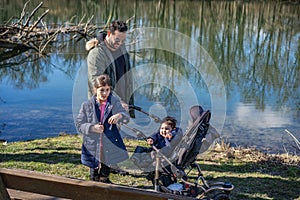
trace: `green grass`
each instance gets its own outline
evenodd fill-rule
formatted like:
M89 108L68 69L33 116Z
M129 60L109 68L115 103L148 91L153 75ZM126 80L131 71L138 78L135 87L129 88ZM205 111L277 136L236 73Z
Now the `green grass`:
M300 200L300 157L285 154L281 155L271 155L247 148L232 148L222 144L217 146L212 150L208 151L204 154L199 156L198 162L202 169L206 180L213 182L217 181L230 182L236 187L231 193L231 199L267 200L271 199L278 200L285 199L296 200ZM89 169L80 163L81 144L82 138L77 135L62 135L58 137L30 141L10 143L6 145L0 145L0 168L24 169L36 171L62 176L88 180L89 178ZM149 188L153 185L142 176L137 177L126 175L111 174L111 180L117 184L143 188ZM137 145L143 145L144 141L128 140L124 140L130 154ZM130 169L130 163L124 163Z

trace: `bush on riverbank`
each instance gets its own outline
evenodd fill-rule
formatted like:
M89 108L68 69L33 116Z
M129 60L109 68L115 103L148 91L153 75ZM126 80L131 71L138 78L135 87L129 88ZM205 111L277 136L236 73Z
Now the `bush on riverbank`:
M232 199L300 199L299 193L300 189L300 157L295 155L281 154L271 155L258 151L253 148L232 147L220 142L211 150L199 156L198 162L202 169L206 179L209 181L227 181L232 183L236 186L231 195ZM88 168L80 164L81 141L81 137L77 135L62 135L58 137L30 141L10 143L6 145L0 145L0 168L15 168L31 170L68 177L88 180L89 174ZM143 177L124 176L117 174L111 174L112 181L117 184L135 187L144 187L148 188L153 185ZM132 152L134 148L142 143L141 141L129 140L126 139L125 142L129 152Z

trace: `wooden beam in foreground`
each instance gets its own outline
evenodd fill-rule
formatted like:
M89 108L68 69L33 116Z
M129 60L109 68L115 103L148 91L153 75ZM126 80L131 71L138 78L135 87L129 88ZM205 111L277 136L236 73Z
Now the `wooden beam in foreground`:
M6 169L0 168L0 175L5 188L40 194L47 195L60 198L64 198L76 200L88 199L91 200L95 199L108 200L123 200L141 200L139 199L147 200L165 200L171 199L186 200L194 198L175 195L158 192L151 190L146 190L111 184L106 184L97 182L74 179L46 174L32 171L16 169Z

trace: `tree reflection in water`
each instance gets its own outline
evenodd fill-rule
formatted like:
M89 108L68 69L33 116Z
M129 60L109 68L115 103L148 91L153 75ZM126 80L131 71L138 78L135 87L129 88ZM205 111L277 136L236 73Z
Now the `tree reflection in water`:
M45 7L50 9L48 24L65 22L77 13L77 21L85 14L89 16L94 15L93 24L105 24L107 19L113 19L117 18L128 19L132 16L135 16L129 23L131 29L138 27L154 27L167 28L185 34L201 44L211 56L219 69L226 87L228 106L226 121L223 132L233 143L278 148L283 128L287 128L299 138L300 123L299 110L300 105L299 92L299 69L300 50L299 37L300 28L299 24L300 6L298 2L289 4L284 1L262 1L258 2L228 1L181 1L177 2L165 0L157 1L102 1L94 2L79 1L77 6L73 6L71 2L62 0L60 1L45 1ZM10 63L24 62L19 65L1 63L0 79L3 83L13 85L17 87L38 88L41 83L46 82L55 70L60 70L73 80L80 63L85 61L87 53L84 49L84 41L77 42L73 41L67 44L61 53L52 53L49 58L37 59L30 63L25 62L27 56L34 56L31 52L23 53L19 60L14 60ZM169 52L154 49L142 52L131 49L131 57L133 66L137 67L146 63L162 63L171 68L170 73L174 70L179 71L181 75L191 81L193 87L202 89L198 97L202 103L209 108L210 101L206 86L200 74L192 71L191 67L187 61ZM168 111L176 109L176 97L172 92L172 87L168 90L162 89L158 90L159 86L154 84L139 90L151 105L151 101L162 102ZM18 16L24 5L24 1L12 1L7 5L2 6L6 12L1 15L4 23L10 16ZM157 69L153 68L147 76L163 78L163 74ZM134 35L128 34L128 45L135 41ZM277 126L270 121L277 121ZM6 100L5 96L0 95L2 99ZM261 139L257 141L258 134ZM153 93L158 94L153 98Z

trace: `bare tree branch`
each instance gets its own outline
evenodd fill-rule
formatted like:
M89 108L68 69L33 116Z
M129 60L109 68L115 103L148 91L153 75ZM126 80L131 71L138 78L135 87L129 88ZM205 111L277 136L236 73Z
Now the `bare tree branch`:
M43 4L42 2L30 12L26 11L27 6L30 0L25 3L21 14L19 19L11 22L4 25L0 25L0 48L6 49L2 54L2 62L17 55L18 52L23 52L32 49L37 52L39 56L47 55L46 51L50 51L55 48L58 36L61 34L64 35L72 33L76 33L71 39L77 38L78 41L83 38L87 40L96 37L97 30L101 29L103 30L105 26L95 26L90 23L95 16L88 17L86 23L83 22L86 20L86 14L82 17L78 24L71 25L71 21L76 17L72 17L70 22L63 26L52 28L48 28L43 21L44 17L49 13L49 9L44 12L40 15L36 21L33 21L34 17ZM7 50L12 49L16 52L14 53Z
M43 2L41 2L32 12L26 21L24 25L24 26L28 26L29 23L31 19L38 10L43 4Z

